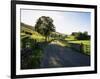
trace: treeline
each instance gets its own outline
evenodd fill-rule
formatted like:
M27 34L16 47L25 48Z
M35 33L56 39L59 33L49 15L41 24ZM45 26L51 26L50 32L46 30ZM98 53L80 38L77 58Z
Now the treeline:
M88 32L72 32L71 36L72 35L75 36L75 39L80 40L89 40L90 39L90 35L88 35Z

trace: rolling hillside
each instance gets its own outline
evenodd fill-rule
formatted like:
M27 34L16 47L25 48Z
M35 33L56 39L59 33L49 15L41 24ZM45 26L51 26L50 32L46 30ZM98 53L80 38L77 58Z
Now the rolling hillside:
M44 39L44 36L43 36L37 32L35 31L34 27L24 23L21 23L21 34L20 32L21 36L21 40L22 39L26 37L29 37L33 39L40 40L40 39Z

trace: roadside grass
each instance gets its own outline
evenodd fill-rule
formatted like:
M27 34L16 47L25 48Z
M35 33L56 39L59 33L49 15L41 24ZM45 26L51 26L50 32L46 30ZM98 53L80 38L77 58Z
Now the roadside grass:
M45 39L45 37L37 33L33 33L31 36L31 38L39 42L43 42Z
M56 44L61 46L64 47L66 46L66 44L61 42L62 41L56 41Z
M63 46L61 47L66 47L67 46L68 48L69 44L64 40L55 40L54 42L58 45Z

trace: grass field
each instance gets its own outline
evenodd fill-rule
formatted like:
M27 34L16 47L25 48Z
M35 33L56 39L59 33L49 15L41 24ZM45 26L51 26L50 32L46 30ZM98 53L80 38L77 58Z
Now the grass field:
M68 42L72 43L81 44L81 43L85 45L90 45L90 40L75 40L71 41Z
M71 40L75 40L75 36L71 35L70 35L66 37L65 40L70 41Z

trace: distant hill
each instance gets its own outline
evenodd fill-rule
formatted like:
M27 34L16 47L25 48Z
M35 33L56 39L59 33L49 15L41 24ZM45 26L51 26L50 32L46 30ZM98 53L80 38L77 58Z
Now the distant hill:
M31 36L31 38L36 39L44 38L40 33L36 32L34 27L24 23L21 23L21 32L20 30L21 34L21 38L24 38L28 36Z
M66 36L68 35L62 33L56 32L52 32L53 35L57 35Z
M21 27L23 27L33 30L35 30L33 26L26 24L21 22Z
M33 33L34 29L35 30L33 26L26 24L21 22L21 33L24 33L22 32L27 33Z

